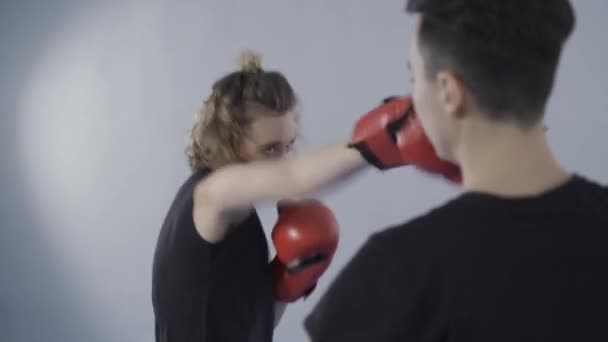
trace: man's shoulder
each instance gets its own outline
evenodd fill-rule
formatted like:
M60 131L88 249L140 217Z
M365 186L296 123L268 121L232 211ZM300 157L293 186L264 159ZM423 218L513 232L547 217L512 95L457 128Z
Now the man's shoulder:
M407 221L395 224L385 228L373 234L369 241L377 245L383 245L390 249L403 251L409 249L408 253L418 251L432 251L436 245L438 247L450 240L450 235L459 234L459 228L472 225L475 221L475 204L465 195L461 195L449 201Z
M580 174L575 174L573 179L578 189L588 192L598 200L604 202L608 201L608 183L603 183Z
M472 219L470 213L475 210L474 204L469 197L465 195L461 195L439 206L432 208L426 212L407 221L390 226L377 234L384 235L388 238L395 238L399 236L416 236L421 234L428 235L433 235L443 230L449 229L455 224Z

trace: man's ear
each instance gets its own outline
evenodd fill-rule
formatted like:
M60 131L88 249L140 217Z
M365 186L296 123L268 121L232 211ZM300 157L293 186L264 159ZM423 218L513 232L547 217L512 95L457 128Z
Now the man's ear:
M438 88L439 103L443 108L444 112L450 116L456 118L461 117L463 114L462 107L463 109L466 93L466 89L464 84L454 73L446 71L442 71L437 74L436 85Z

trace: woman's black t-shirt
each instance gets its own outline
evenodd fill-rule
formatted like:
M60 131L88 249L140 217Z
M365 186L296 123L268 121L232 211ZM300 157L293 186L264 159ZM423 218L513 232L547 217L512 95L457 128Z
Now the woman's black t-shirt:
M262 225L256 212L252 213L245 221L232 229L225 239L215 245L206 241L196 231L193 220L193 192L196 186L209 172L202 171L193 174L180 188L167 214L158 238L153 263L152 298L155 316L156 342L183 342L187 341L206 342L226 342L230 341L249 342L265 342L272 341L274 314L274 301L272 293L272 273L268 262L269 252Z

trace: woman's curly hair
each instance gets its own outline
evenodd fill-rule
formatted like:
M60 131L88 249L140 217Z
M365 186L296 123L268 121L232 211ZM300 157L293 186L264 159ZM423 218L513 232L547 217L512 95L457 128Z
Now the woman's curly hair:
M266 71L262 68L260 55L251 51L244 51L239 57L240 69L230 73L218 80L213 84L211 93L195 116L195 120L185 152L191 170L216 169L227 164L240 161L239 151L241 147L244 134L253 118L247 112L247 105L254 104L260 105L279 115L283 115L291 110L296 106L297 98L291 86L287 80L279 71Z

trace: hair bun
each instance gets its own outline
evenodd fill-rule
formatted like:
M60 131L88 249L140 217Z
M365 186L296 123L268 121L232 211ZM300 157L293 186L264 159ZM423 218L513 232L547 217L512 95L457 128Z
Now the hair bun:
M251 50L244 50L239 56L238 61L239 67L239 71L246 72L258 72L262 70L262 59L259 53L255 52Z

